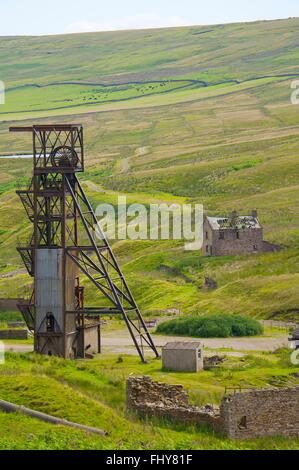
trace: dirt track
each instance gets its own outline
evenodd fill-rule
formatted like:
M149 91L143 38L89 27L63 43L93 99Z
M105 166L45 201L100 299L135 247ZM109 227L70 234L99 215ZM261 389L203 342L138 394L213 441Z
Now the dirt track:
M280 347L286 347L288 343L287 333L280 336L272 337L237 338L203 339L202 342L207 348L217 349L228 348L237 351L273 351ZM124 352L135 354L136 352L132 346L132 342L125 329L111 332L103 332L102 343L103 352L118 353ZM157 347L160 348L168 342L173 341L186 341L191 340L198 341L198 338L175 337L169 336L154 335L153 338Z
M273 351L280 347L288 347L288 339L286 333L280 335L273 337L236 338L204 339L201 341L206 347L214 349L221 349L223 348L241 352L244 351ZM103 331L102 338L102 351L105 353L110 353L119 354L123 353L128 354L137 354L127 330L122 329L108 332ZM168 342L173 341L184 341L191 340L198 341L198 338L191 338L153 335L154 342L159 349ZM29 352L33 350L33 345L9 344L5 347L7 351L22 352Z

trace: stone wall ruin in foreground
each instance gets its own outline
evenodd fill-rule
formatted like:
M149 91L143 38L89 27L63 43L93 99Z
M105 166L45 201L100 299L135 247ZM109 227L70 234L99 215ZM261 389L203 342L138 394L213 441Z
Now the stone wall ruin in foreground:
M245 439L266 436L299 436L299 387L276 389L253 390L224 397L220 407L209 405L202 408L195 407L190 405L188 395L181 385L172 385L156 382L149 377L132 377L127 378L127 409L142 416L151 416L169 419L188 425L208 426L217 433L221 433L231 438Z

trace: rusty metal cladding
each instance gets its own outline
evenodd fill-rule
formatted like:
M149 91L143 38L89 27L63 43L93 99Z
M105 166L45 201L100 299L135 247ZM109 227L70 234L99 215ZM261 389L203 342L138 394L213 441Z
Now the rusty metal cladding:
M94 236L94 228L97 223L95 214L76 174L84 171L83 125L67 124L54 124L9 128L13 132L31 132L33 139L33 177L27 190L17 191L27 215L33 226L32 235L28 244L19 246L18 250L29 274L34 278L34 290L29 300L20 302L19 307L29 328L35 332L35 352L69 358L88 357L101 350L100 331L100 317L106 315L120 315L124 320L140 358L145 363L144 346L158 356L158 352L122 272L106 238L97 241ZM80 273L87 277L97 293L98 305L94 307L84 307L84 288L80 283Z

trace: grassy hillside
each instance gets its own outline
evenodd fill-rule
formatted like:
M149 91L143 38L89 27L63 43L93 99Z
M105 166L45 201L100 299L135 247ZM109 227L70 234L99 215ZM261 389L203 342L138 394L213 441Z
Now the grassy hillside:
M200 26L154 30L147 30L78 34L48 37L1 37L0 61L3 80L12 86L36 83L45 84L55 82L80 81L114 83L127 81L161 79L180 77L201 79L209 83L216 83L225 80L244 80L257 75L298 72L299 53L297 49L297 43L299 25L298 18L284 20L226 25Z
M299 20L295 19L227 25L200 26L154 30L78 34L48 37L1 37L0 60L1 79L5 82L7 90L6 104L1 110L2 118L18 118L17 112L27 113L31 117L46 116L46 111L54 109L56 113L73 113L72 108L78 107L86 113L89 109L102 109L103 105L110 103L108 108L131 107L136 104L141 107L155 104L155 99L148 99L159 94L162 101L169 103L169 95L173 90L180 91L170 102L190 99L195 89L197 98L201 96L204 88L211 87L211 93L219 93L218 86L236 91L243 82L249 88L257 78L268 77L278 80L299 74L297 43Z
M245 214L257 207L267 240L283 245L280 253L215 259L205 259L197 252L185 253L182 244L175 242L116 242L115 249L138 302L147 316L178 307L187 313L200 311L206 313L239 313L259 317L296 318L299 310L298 282L299 278L298 159L299 128L298 121L299 107L290 104L291 82L298 73L298 41L299 19L218 26L110 33L101 33L35 38L0 38L0 71L8 89L5 106L0 106L0 154L31 153L31 136L9 135L7 126L16 120L24 124L47 122L83 122L85 133L87 169L81 178L94 206L102 202L116 203L118 193L127 194L129 202L202 202L209 214L225 215L235 208ZM6 160L0 158L0 297L22 295L31 281L23 272L15 247L18 240L28 240L30 228L14 190L29 178L31 169L30 160ZM218 289L211 292L203 288L205 275L217 280ZM89 290L89 300L95 302L95 293Z
M0 449L148 449L157 450L170 449L174 450L187 449L294 449L298 449L299 439L268 438L245 441L234 441L217 436L208 430L171 424L161 420L141 421L127 413L125 407L125 381L127 376L133 373L150 375L153 379L171 383L182 383L189 392L192 403L199 405L208 403L220 403L226 386L277 386L295 385L299 382L295 377L297 369L289 364L288 351L280 351L275 354L258 354L241 358L231 358L226 361L225 367L196 374L161 372L161 360L152 360L146 365L142 365L136 357L124 356L121 363L116 356L109 356L92 361L65 361L61 359L28 355L7 354L6 363L0 367L0 394L3 399L73 421L103 429L109 434L105 437L96 436L72 429L46 424L22 415L13 415L0 412Z

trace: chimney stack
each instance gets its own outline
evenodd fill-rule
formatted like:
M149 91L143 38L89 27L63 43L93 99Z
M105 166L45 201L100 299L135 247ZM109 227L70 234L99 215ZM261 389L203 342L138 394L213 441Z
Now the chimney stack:
M232 226L236 225L238 217L238 213L235 209L233 212L232 210L231 217L231 222Z
M256 209L252 211L252 217L256 219L258 218L258 212Z

